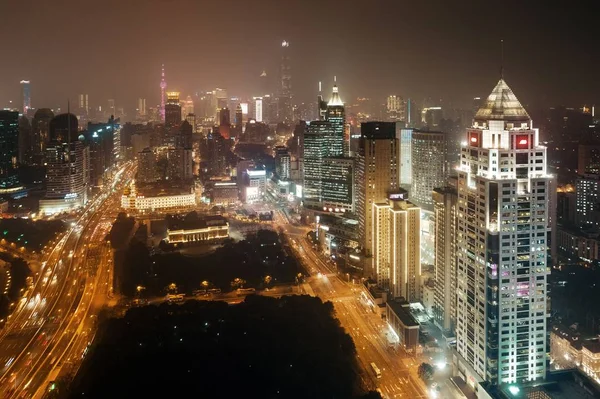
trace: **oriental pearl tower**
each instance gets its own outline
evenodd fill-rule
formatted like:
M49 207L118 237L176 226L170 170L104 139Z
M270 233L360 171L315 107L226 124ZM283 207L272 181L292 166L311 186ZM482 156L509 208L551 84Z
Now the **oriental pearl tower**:
M164 63L162 66L161 80L160 84L161 92L161 98L160 117L162 122L165 122L165 90L167 86L167 84L165 80L165 76Z

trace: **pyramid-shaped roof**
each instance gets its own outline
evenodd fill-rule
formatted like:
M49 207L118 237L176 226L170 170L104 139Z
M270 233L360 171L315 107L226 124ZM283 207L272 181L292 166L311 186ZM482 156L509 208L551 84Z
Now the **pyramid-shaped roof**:
M344 105L340 98L337 85L334 85L332 95L327 105L330 106L342 106Z
M474 119L480 121L496 120L513 121L528 121L532 119L516 97L512 90L502 78L500 80L486 100L484 104L477 112Z

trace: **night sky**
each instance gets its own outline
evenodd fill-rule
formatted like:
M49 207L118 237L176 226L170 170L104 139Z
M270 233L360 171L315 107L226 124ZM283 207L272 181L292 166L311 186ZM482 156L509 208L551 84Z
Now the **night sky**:
M275 81L281 40L286 39L291 43L293 93L297 101L313 101L318 81L322 80L327 91L336 74L344 102L359 96L369 96L382 102L387 94L398 94L421 101L427 97L442 98L446 104L468 105L473 96L486 96L498 80L500 65L500 39L505 43L505 77L523 103L533 106L600 104L599 56L591 2L564 2L563 9L549 7L548 2L519 1L369 0L338 1L294 0L52 0L0 0L0 35L2 48L0 66L0 107L19 98L19 80L32 80L32 104L35 108L64 106L68 97L75 101L78 93L89 93L91 105L106 105L107 98L115 98L122 107L133 108L138 97L146 97L149 106L158 102L160 65L165 62L169 89L177 89L185 95L218 87L227 88L229 95L248 96L259 94L258 76L264 68Z

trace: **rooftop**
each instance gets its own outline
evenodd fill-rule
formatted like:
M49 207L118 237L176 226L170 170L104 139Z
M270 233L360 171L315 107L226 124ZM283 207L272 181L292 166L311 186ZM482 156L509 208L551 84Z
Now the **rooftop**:
M394 313L398 317L405 327L419 327L420 323L414 318L410 312L410 304L405 301L392 300L394 301L388 301L387 304Z
M474 119L480 121L498 120L509 121L520 121L527 122L531 119L527 112L521 104L511 89L502 78L500 79L496 86L488 97L484 104L475 115Z

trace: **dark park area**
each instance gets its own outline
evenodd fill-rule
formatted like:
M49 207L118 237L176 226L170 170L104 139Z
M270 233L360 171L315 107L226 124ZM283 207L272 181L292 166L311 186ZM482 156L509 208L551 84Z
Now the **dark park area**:
M238 288L267 288L273 285L295 282L298 276L303 270L294 257L286 252L282 244L278 233L270 230L260 230L255 233L248 234L246 238L238 243L228 239L215 252L199 257L186 256L176 252L151 255L145 244L133 239L126 251L117 252L115 256L115 278L117 289L123 294L130 297L136 294L138 286L144 287L145 295L156 296L165 295L165 287L175 283L180 293L190 294L199 289L206 288L216 288L226 291Z
M158 397L255 398L323 399L334 398L378 398L379 394L361 392L360 381L356 372L355 346L352 340L335 319L333 305L310 296L291 296L278 299L250 295L242 303L232 306L222 302L200 301L188 301L181 305L166 304L130 309L123 318L109 319L101 323L97 339L74 382L70 394L71 398L154 398Z
M25 247L26 250L39 252L53 239L59 234L66 230L66 225L64 221L60 220L35 220L20 218L6 218L0 220L0 239L3 245L14 244L16 248Z

